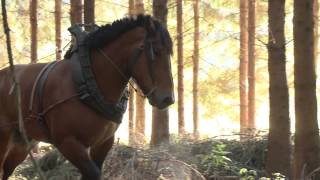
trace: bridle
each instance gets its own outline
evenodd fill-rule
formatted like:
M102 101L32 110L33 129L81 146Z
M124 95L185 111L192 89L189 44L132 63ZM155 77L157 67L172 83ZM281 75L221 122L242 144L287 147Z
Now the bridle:
M144 98L149 98L151 95L157 88L155 85L155 79L154 74L153 63L155 62L153 45L149 35L146 33L144 40L144 44L140 46L133 51L133 54L129 60L127 67L129 72L127 76L114 62L113 59L100 48L98 48L98 50L102 55L105 59L107 59L110 63L118 72L124 79L128 81L129 84L134 90L138 95ZM152 88L147 92L143 92L143 94L141 94L139 90L134 86L132 82L130 82L130 79L132 75L134 66L136 65L140 58L139 58L144 51L147 59L149 75L150 75L152 82Z

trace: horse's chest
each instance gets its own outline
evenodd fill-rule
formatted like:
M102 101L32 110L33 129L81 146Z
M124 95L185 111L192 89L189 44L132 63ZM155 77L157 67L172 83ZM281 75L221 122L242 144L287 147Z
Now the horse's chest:
M115 133L118 128L119 125L115 123L111 122L108 122L105 126L101 128L96 137L93 141L95 142L92 144L98 144L102 143L107 140L111 138Z

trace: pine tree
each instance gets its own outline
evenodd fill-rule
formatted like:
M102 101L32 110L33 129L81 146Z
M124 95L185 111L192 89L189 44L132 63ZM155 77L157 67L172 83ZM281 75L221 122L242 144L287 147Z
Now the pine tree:
M144 97L141 96L142 92L139 88L138 91L139 91L136 95L136 106L135 131L136 139L139 143L143 143L144 142L145 130L145 101ZM135 10L137 14L144 14L144 5L143 0L136 0L135 3Z
M269 20L269 36L268 51L269 57L268 61L269 77L269 91L270 107L269 128L268 147L266 165L267 172L271 174L272 173L279 172L287 177L291 177L291 159L290 130L289 105L289 96L286 73L286 58L285 53L286 49L285 34L285 0L270 0L268 12Z
M72 25L78 23L82 23L82 1L80 0L70 0L71 7L70 10L70 17L71 23Z
M254 0L249 0L248 9L248 60L248 128L252 131L254 130L255 126L255 59L256 61L255 54L255 19L256 1Z
M247 87L247 83L248 55L248 1L246 0L240 0L240 65L239 69L240 75L239 73L240 104L240 133L244 133L247 127L248 123L248 102Z
M37 55L37 35L38 31L37 16L37 11L38 1L36 0L31 0L30 5L30 14L31 32L31 63L36 63L38 58Z
M320 166L320 159L319 152L320 148L318 124L317 119L317 110L316 87L316 78L314 60L315 53L314 52L314 15L313 6L314 0L306 0L302 1L298 0L294 0L294 17L293 21L294 39L294 74L295 96L295 116L296 120L295 127L295 137L294 160L294 179L300 179L302 170L307 174L308 174Z
M128 125L129 133L128 135L129 145L131 145L133 144L135 140L134 139L134 107L135 109L134 105L135 93L133 87L130 86L129 89L130 93L128 109ZM135 4L134 0L129 0L129 7L128 12L129 16L135 15L134 14L134 4Z
M152 130L150 146L156 146L169 143L169 114L168 109L162 110L156 109L158 108L153 107L153 109L152 114L153 112L152 121ZM167 25L167 16L168 12L167 5L167 0L153 0L153 15L159 20L160 20L161 24L166 27Z
M84 0L84 24L88 25L92 25L95 24L95 0ZM85 26L85 30L87 31L91 31L93 30L93 26Z
M177 9L176 13L177 17L177 61L178 67L177 65L178 79L178 106L178 121L179 135L183 135L185 132L184 112L184 85L183 81L184 77L183 71L184 67L183 60L183 1L181 0L177 0Z
M195 0L193 1L194 19L194 40L193 59L193 134L195 138L198 138L199 136L199 126L198 99L198 82L199 62L199 38L200 34L199 29L199 0Z
M56 60L61 60L62 53L61 44L61 0L55 0L55 35L56 51Z

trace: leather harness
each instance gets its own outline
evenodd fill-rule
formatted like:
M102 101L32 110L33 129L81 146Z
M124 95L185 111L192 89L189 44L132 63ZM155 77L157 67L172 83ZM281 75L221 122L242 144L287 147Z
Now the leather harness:
M74 25L68 29L75 37L76 41L73 45L71 51L68 55L70 60L72 64L72 77L76 87L77 93L69 97L60 100L44 108L43 103L43 95L46 82L50 73L58 63L58 61L56 61L49 63L43 67L37 76L33 85L29 106L29 117L26 119L36 118L43 127L48 141L51 140L50 130L45 119L45 115L56 106L78 96L82 102L107 119L119 124L120 124L124 113L126 111L129 94L128 88L125 88L118 103L116 104L106 102L96 83L91 67L89 49L85 41L87 34L79 25ZM129 62L129 67L133 67L135 65L145 47L141 47L136 50L132 58ZM34 102L37 95L37 109L34 111ZM152 93L153 89L145 95L147 96ZM149 60L149 55L146 56ZM153 49L152 52L153 57Z
M118 124L122 122L122 117L127 107L129 92L127 86L123 92L117 104L106 102L96 83L91 67L89 48L86 42L87 32L82 29L81 25L76 24L68 29L75 38L76 42L72 45L72 49L66 54L66 59L72 63L72 77L76 87L77 93L73 95L58 101L44 108L43 103L43 93L49 74L58 63L57 61L49 63L43 67L37 76L32 89L29 105L29 111L30 113L28 118L36 118L44 128L48 141L51 141L50 130L45 120L45 114L58 105L78 96L81 101L106 119ZM128 63L129 73L129 78L132 74L132 71L140 56L144 50L148 61L148 68L153 84L154 82L154 73L152 64L154 61L154 51L148 33L146 33L144 44L133 52L133 55ZM108 56L100 49L98 49L101 54L112 63L113 63L112 59ZM33 108L35 96L37 96L37 109L35 113ZM146 98L157 88L153 87L149 92L144 92ZM122 76L128 80L130 79L122 73L119 69L117 69ZM113 64L114 68L118 68L117 66Z

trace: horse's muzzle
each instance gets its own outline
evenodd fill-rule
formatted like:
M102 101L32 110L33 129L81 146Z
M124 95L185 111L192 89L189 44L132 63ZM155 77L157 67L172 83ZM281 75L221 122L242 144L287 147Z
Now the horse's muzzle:
M155 90L148 99L150 104L153 106L157 107L159 109L164 109L171 105L175 102L174 94L172 92L168 92L159 90Z

